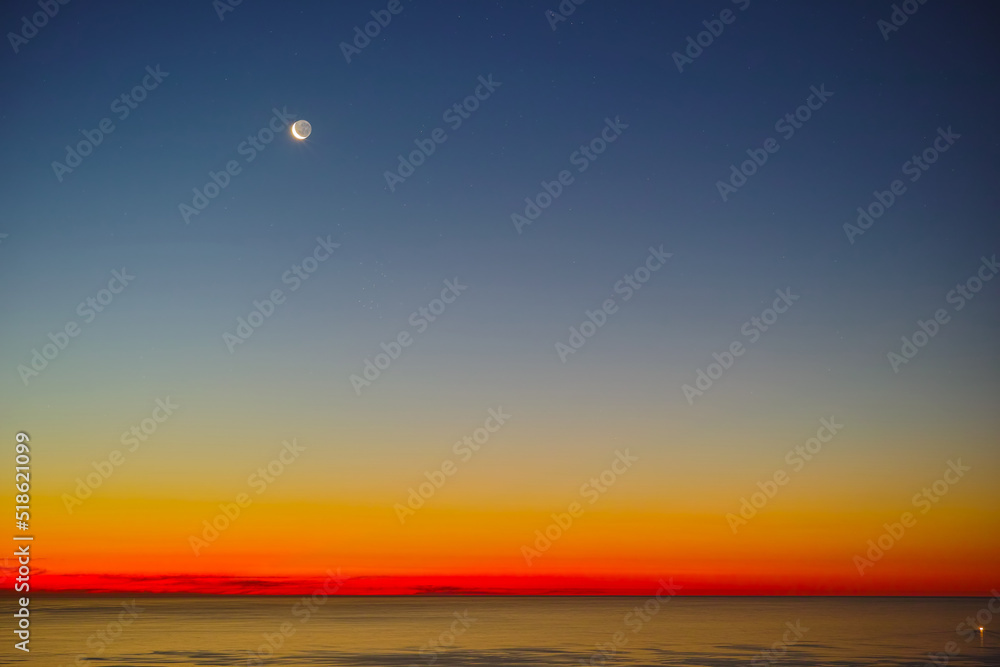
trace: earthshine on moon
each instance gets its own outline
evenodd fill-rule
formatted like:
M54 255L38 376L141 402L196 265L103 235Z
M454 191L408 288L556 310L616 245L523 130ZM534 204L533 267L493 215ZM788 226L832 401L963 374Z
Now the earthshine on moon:
M291 132L296 139L303 140L307 138L311 133L311 125L308 121L302 120L298 120L292 125Z

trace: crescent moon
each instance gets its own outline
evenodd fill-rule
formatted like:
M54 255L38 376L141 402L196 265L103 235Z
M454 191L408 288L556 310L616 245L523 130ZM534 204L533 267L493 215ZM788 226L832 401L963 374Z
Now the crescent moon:
M301 119L292 124L291 128L291 132L294 137L299 140L305 140L311 133L311 125L308 121Z

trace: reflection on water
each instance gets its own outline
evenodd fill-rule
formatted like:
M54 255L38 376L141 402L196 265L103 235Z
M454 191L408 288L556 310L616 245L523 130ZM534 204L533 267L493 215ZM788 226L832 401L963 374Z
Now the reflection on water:
M269 597L136 598L132 599L33 598L30 655L3 646L4 664L71 665L328 665L362 666L423 665L567 665L596 664L718 666L745 663L788 665L927 665L930 657L949 653L947 665L999 665L1000 616L982 634L957 627L987 607L988 599L956 598L787 598L663 597L663 602L639 597L333 597L329 598ZM4 599L1 606L7 619L13 609L12 600Z

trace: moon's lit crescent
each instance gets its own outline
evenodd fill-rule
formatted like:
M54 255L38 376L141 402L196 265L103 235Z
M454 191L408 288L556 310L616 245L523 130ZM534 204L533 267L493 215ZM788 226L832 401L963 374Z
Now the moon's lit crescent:
M299 140L304 140L310 136L311 132L311 124L307 121L303 119L300 119L291 125L291 132L294 137Z

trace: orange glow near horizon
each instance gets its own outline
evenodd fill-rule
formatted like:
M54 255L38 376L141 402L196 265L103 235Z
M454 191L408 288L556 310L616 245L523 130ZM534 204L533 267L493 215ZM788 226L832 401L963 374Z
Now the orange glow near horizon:
M31 590L47 592L138 592L188 594L307 594L326 578L327 571L343 573L337 594L423 594L442 593L645 595L655 593L661 579L678 583L686 595L986 595L996 585L995 570L973 556L997 548L995 532L957 544L949 535L976 519L976 511L944 510L927 516L860 575L853 558L865 555L866 545L857 540L860 525L870 526L871 538L878 538L879 517L864 513L827 514L820 528L815 514L778 512L762 515L735 536L720 515L635 512L622 508L588 511L546 547L538 532L553 522L544 512L427 509L405 526L386 508L352 507L300 502L258 503L248 508L213 540L192 547L192 527L218 507L210 503L96 498L69 517L56 498L36 498L41 514ZM310 527L324 524L324 517L340 517L321 532Z

